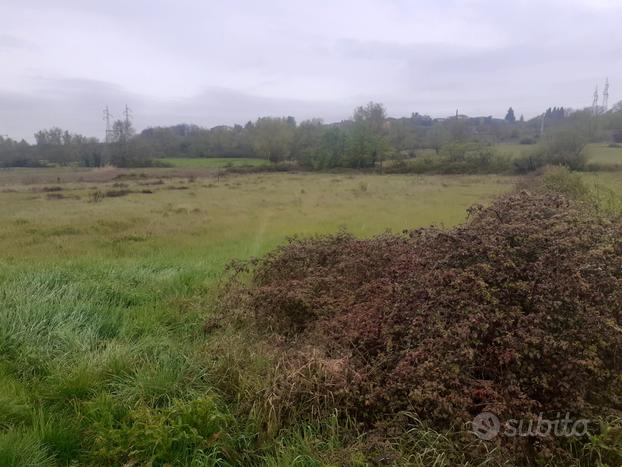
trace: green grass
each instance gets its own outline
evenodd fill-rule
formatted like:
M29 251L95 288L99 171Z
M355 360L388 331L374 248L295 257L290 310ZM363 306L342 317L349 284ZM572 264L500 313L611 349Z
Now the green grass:
M591 143L586 146L584 150L588 158L588 162L598 164L604 166L622 166L622 147L618 148L611 148L608 144L600 143ZM495 149L501 154L507 155L511 157L517 157L533 149L536 145L527 145L503 143L495 145Z
M586 147L586 153L587 153L589 162L605 166L622 166L622 147L614 148L609 147L607 144L591 144Z
M590 194L592 200L595 200L600 209L614 216L622 216L622 171L612 171L610 172L595 172L582 174L582 179Z
M622 195L622 172L615 171L613 172L598 172L594 173L582 174L582 175L587 182L595 185L599 184L610 189L614 191L620 195Z
M220 306L213 296L228 260L262 254L284 240L287 235L333 232L342 228L364 236L433 224L450 226L465 220L468 205L486 201L512 187L515 180L509 177L336 175L322 174L261 174L215 178L175 178L160 182L147 176L125 181L130 195L91 202L90 192L116 189L111 182L78 182L78 178L92 176L83 170L77 175L58 171L64 199L48 199L41 183L14 183L5 175L0 184L0 465L122 465L132 461L140 465L243 465L248 464L287 465L362 464L365 442L349 439L334 420L323 425L272 431L250 402L264 384L273 364L268 354L259 352L234 328L205 335L202 325Z
M435 224L449 227L465 220L467 207L478 202L485 203L514 185L516 178L496 176L428 176L290 173L192 177L156 179L165 169L114 172L59 169L52 173L34 170L0 174L0 466L47 465L267 465L274 466L367 465L367 460L395 454L395 463L420 466L464 464L463 452L455 449L451 433L437 433L422 425L382 446L379 451L371 450L370 439L336 416L318 423L281 426L256 401L277 364L271 349L239 329L228 327L204 333L203 323L223 307L214 297L228 260L263 254L290 235L334 232L343 228L362 236ZM622 194L622 172L581 175L589 186L602 186ZM128 195L91 202L93 191L130 190ZM61 186L63 199L49 199L43 186Z
M503 143L495 145L495 150L500 154L508 156L512 158L516 158L529 151L534 149L535 145L525 145L513 143Z
M222 168L231 167L250 166L254 167L270 165L270 162L264 159L250 158L166 158L158 160L177 168Z
M197 258L221 264L231 257L257 254L276 245L289 235L333 232L343 227L359 235L374 235L388 229L399 231L405 228L434 224L454 225L465 219L467 206L490 198L513 185L514 178L498 176L402 176L302 174L270 174L214 178L165 180L158 185L144 185L145 179L126 183L126 189L133 191L149 189L151 194L135 193L94 203L89 201L91 192L115 190L114 183L98 184L70 183L62 184L65 199L49 200L46 193L33 192L31 186L11 186L8 192L0 192L0 264L23 263L30 260L47 262L72 259L91 262L95 259L132 260L150 258Z

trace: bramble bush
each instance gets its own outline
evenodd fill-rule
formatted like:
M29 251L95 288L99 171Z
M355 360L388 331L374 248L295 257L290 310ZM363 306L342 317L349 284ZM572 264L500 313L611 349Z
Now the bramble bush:
M489 208L471 207L469 222L450 231L428 228L405 232L401 235L386 234L370 239L358 239L346 233L293 240L259 260L237 265L236 270L250 272L250 281L229 289L237 295L243 315L258 328L285 343L282 361L277 367L273 382L264 397L283 419L304 414L318 418L337 409L366 429L409 429L401 414L410 413L439 429L463 426L481 411L491 411L503 419L534 419L540 413L569 412L575 416L595 420L622 412L622 224L597 215L589 205L552 192L521 192L500 197ZM533 450L571 456L567 440L556 439L536 448L531 438L512 442L532 444L530 449L508 443L500 447L513 450L519 459L533 454ZM610 446L604 451L612 465L622 461L622 451Z

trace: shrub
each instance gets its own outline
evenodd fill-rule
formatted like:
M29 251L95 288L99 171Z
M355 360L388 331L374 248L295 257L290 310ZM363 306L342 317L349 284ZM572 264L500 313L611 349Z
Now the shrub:
M525 191L498 199L489 208L473 207L470 222L453 230L419 229L404 235L384 235L371 239L358 239L345 233L292 241L262 259L237 269L250 271L252 280L242 305L258 328L279 334L289 343L266 397L286 420L290 411L298 421L302 413L316 417L339 408L367 429L393 426L405 431L409 425L399 413L410 412L438 428L459 426L483 411L492 411L504 419L533 419L541 412L553 415L559 410L595 420L622 408L622 313L622 225L598 217L582 205L554 193L531 194ZM540 449L566 449L565 441L556 439L541 443ZM529 451L523 444L517 455L524 458Z
M557 134L545 144L546 153L549 163L556 165L562 165L567 167L572 170L579 170L583 169L587 161L587 157L583 150L587 141L581 135L576 132L567 132Z
M398 161L388 168L387 172L398 173L426 173L453 174L468 173L472 174L481 173L499 173L508 171L511 166L509 158L495 152L493 148L473 143L468 144L453 144L445 146L439 156L419 157L412 161Z
M543 178L543 183L546 188L552 191L563 194L573 199L582 200L587 200L590 196L590 191L588 187L584 182L580 174L570 172L565 166L552 169L545 174Z
M514 171L520 174L532 172L548 164L546 152L540 147L524 153L517 157L513 161Z
M131 191L126 189L120 189L118 190L109 190L104 193L105 198L106 197L120 197L125 196L131 193Z
M587 141L580 135L574 132L559 132L527 153L515 159L514 160L514 168L517 173L527 173L538 169L546 165L559 165L564 166L572 170L581 170L585 168L587 161L587 157L583 150Z
M572 199L583 201L595 207L596 210L604 213L608 216L614 218L618 218L622 217L622 197L612 189L595 182L592 186L588 186L580 174L571 172L564 167L557 167L551 168L543 175L543 185L548 189L557 193L560 193Z

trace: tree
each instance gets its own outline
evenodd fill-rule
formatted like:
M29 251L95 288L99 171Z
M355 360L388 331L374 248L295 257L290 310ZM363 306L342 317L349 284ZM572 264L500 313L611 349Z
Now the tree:
M77 149L77 153L79 160L81 166L88 167L100 167L104 163L102 151L102 145L98 142L96 138L90 138L79 136L80 141Z
M130 120L126 119L127 120L117 120L113 123L112 132L112 141L116 143L127 143L135 135L135 131L132 124Z
M412 116L410 119L398 119L391 121L388 129L388 133L387 137L390 145L396 153L406 154L411 156L414 155L417 144L417 134Z
M48 146L59 146L63 144L63 129L56 127L52 128L38 131L35 135L36 144L41 147Z
M112 143L109 148L111 152L109 156L110 162L117 167L127 167L139 165L134 159L135 154L130 151L130 142L135 133L132 123L128 118L123 120L117 120L113 123L112 130ZM138 155L139 160L142 156Z
M473 132L473 128L468 119L454 118L448 118L443 124L447 129L450 138L452 142L456 143L469 141L471 139Z
M345 131L338 127L333 126L328 128L323 132L320 149L317 155L317 161L314 165L318 168L331 168L345 165L343 158L346 151L347 137Z
M389 147L385 139L374 134L364 130L359 127L355 127L351 133L347 143L347 152L344 161L348 167L357 168L363 168L374 167L378 161L381 165L389 151Z
M514 111L512 107L510 107L507 112L506 117L505 115L505 120L510 123L515 123L516 121L516 119Z
M292 147L292 155L301 165L309 167L317 167L319 153L322 142L322 137L325 130L321 119L304 120L296 129Z
M82 162L84 158L84 153L92 153L95 151L94 146L98 146L98 141L93 138L88 138L82 135L72 133L63 130L57 127L38 131L35 135L36 144L34 152L37 159L63 165L78 162Z
M358 107L354 110L353 119L356 124L360 124L376 134L380 134L384 131L386 119L386 111L383 105L379 103L370 102L365 106Z
M23 139L19 142L8 137L4 137L0 136L0 166L5 167L26 167L39 165L35 152L31 146Z
M365 106L357 107L354 112L353 116L354 124L350 132L348 140L346 157L344 161L348 166L357 168L368 167L373 167L377 161L382 162L390 150L387 140L386 112L384 106L378 103L370 102Z
M434 149L436 154L439 154L440 150L449 140L449 135L445 127L439 124L436 124L429 130L428 135L428 143L430 147Z
M256 154L269 160L274 163L280 162L286 159L290 156L294 137L295 129L287 119L267 117L258 118L253 130L252 147Z

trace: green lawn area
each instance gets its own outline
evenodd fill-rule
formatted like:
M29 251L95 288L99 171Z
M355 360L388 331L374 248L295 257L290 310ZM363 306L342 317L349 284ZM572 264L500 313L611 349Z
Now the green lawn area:
M249 158L166 158L162 159L159 159L159 161L169 164L174 167L179 168L222 168L229 167L252 166L262 166L271 164L266 159Z
M45 191L43 184L12 184L7 176L0 183L0 289L3 303L0 312L0 465L260 465L311 465L356 463L365 447L341 449L338 428L329 420L326 425L272 432L263 415L248 406L249 396L259 393L275 363L252 352L241 334L232 328L206 335L202 324L222 307L214 295L228 260L263 254L290 235L334 232L343 228L364 236L434 224L450 226L465 220L468 205L487 201L512 187L516 179L498 176L442 176L283 174L270 173L216 178L153 179L141 178L120 182L60 182L61 191ZM91 192L123 189L132 193L92 202Z

